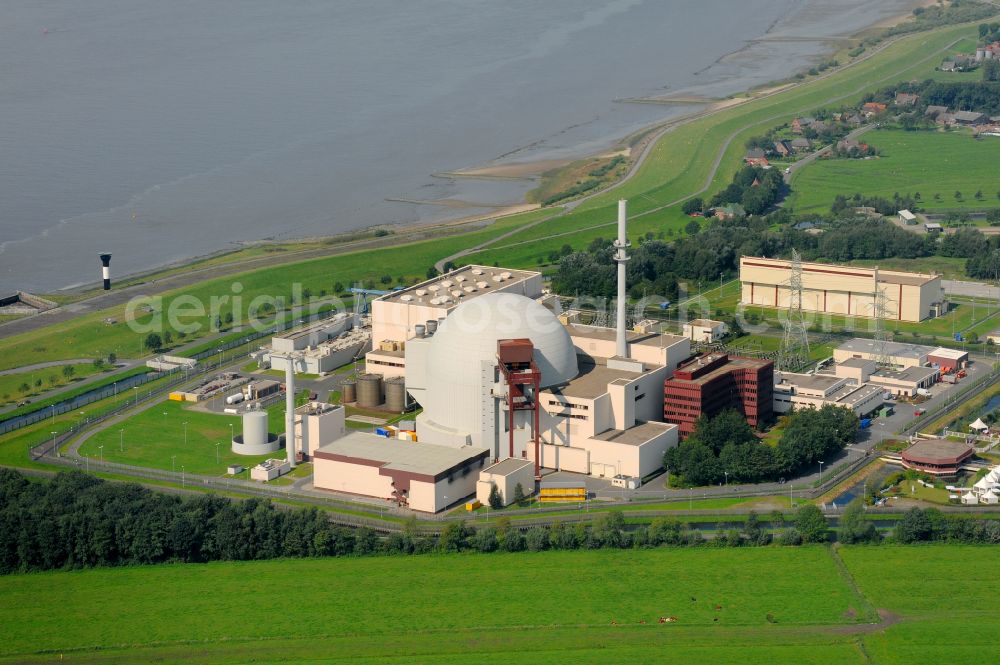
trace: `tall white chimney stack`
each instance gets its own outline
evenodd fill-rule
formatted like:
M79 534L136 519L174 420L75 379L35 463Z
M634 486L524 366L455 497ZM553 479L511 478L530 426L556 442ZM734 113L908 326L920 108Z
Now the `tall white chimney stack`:
M295 449L295 434L294 429L295 407L295 387L294 364L296 358L291 354L285 355L286 363L286 415L285 422L286 430L285 443L287 458L289 464L291 468L296 468Z
M617 272L617 305L616 328L616 355L622 358L628 358L626 335L626 264L629 259L626 250L630 245L627 239L627 202L624 198L618 201L618 235L614 246L616 251L614 258L618 265Z

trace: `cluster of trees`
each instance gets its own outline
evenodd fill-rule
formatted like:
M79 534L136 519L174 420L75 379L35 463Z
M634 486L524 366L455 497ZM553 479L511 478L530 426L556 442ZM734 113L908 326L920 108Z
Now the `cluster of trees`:
M942 541L959 543L996 544L1000 543L1000 521L979 519L969 516L947 516L934 508L922 509L915 507L909 510L897 524L893 533L893 540L900 543L911 543L933 541Z
M732 183L723 190L712 197L710 203L712 207L733 203L740 204L748 214L761 215L771 207L784 194L785 186L781 172L776 169L766 169L750 166L744 166L734 175Z
M849 197L844 195L837 195L831 207L831 213L836 216L849 216L853 208L860 207L870 207L882 215L895 215L900 209L919 210L918 203L922 197L919 192L912 195L908 193L901 195L897 191L891 200L883 197L873 196L865 196L860 193L856 193Z
M209 495L191 498L155 493L134 484L109 483L79 472L61 473L49 482L30 482L14 470L0 468L0 573L51 569L146 564L174 561L195 562L319 556L351 553L362 534L334 526L317 510L277 511L269 502L256 499L235 502Z
M906 231L887 221L856 218L831 222L825 225L825 232L816 239L814 246L803 252L803 256L820 257L837 262L844 262L857 259L878 259L894 257L903 258L917 258L935 254L937 239L931 236L923 236Z
M981 20L994 16L996 11L994 6L974 0L954 0L946 5L940 4L916 7L913 11L916 21L905 21L887 29L878 37L867 39L866 43L877 43L883 39L888 37L933 29L940 26L951 25Z
M631 298L640 298L646 293L672 299L677 295L678 282L715 281L722 275L736 272L740 255L771 256L790 251L792 247L808 243L811 236L790 228L791 216L784 209L766 216L754 216L739 220L712 220L695 234L672 241L643 239L630 251L632 257L627 266ZM616 293L616 268L610 239L597 238L582 252L572 252L563 256L553 280L553 289L562 294L610 298ZM780 231L771 230L771 225L781 227Z
M745 417L736 410L727 410L711 418L703 416L696 425L695 431L677 446L668 450L664 458L664 465L681 483L691 485L711 485L729 481L743 483L753 483L790 477L829 459L854 440L859 426L858 419L851 410L826 404L822 409L800 409L787 416L786 426L776 446L769 445L761 440L747 423Z

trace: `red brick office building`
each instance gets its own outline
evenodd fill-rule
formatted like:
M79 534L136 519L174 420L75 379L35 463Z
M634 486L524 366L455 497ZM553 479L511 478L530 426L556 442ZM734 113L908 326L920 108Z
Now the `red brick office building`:
M664 383L664 418L666 422L678 425L681 438L685 437L693 431L696 422L701 415L713 416L726 409L735 409L744 415L751 426L770 419L773 412L773 362L716 353L695 358L680 365Z

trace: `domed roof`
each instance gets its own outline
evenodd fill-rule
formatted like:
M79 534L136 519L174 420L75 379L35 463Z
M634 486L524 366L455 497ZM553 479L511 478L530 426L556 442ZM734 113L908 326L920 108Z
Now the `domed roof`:
M470 372L479 377L482 361L495 362L498 339L530 338L534 346L534 359L542 374L541 385L546 387L563 383L576 376L578 372L575 350L567 331L552 312L536 301L518 294L498 292L483 295L465 302L455 309L439 327L431 343L428 372L431 380L454 381L462 373Z

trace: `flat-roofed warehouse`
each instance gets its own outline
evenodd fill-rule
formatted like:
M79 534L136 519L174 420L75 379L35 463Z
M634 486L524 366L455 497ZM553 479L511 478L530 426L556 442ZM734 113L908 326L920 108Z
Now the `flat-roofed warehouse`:
M873 317L875 310L875 292L880 291L887 297L885 318L916 323L944 312L945 296L940 276L936 275L836 265L802 262L803 299L802 309L813 312L865 317ZM741 300L742 304L784 308L790 303L791 262L787 260L750 257L740 257Z
M930 355L937 350L933 347L892 341L884 343L884 351L890 364L901 368L926 366L930 361ZM839 345L833 352L833 358L839 365L851 359L878 360L879 350L874 340L863 338L853 338Z

